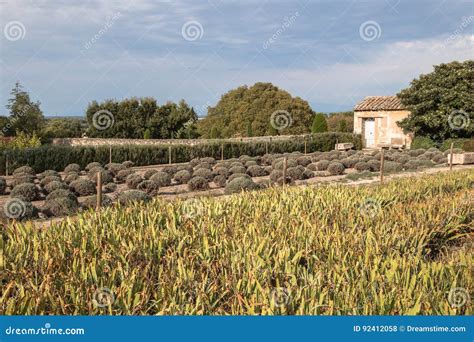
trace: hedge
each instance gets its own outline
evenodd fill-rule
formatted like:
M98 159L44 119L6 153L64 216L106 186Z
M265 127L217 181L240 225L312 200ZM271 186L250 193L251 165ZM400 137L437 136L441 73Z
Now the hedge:
M77 146L45 145L37 148L15 149L4 150L0 155L0 173L5 175L6 161L8 157L10 175L15 168L25 165L33 167L37 173L51 169L62 171L68 164L77 163L83 168L89 163L96 161L105 164L109 162L109 146L96 147L90 146ZM187 162L194 158L210 157L221 159L221 146L224 146L224 159L235 158L243 155L256 156L265 154L268 146L268 153L281 153L299 151L304 153L305 138L300 135L289 140L281 140L249 142L232 142L226 141L193 145L172 145L172 163L178 163ZM165 164L169 162L169 145L120 145L112 146L112 161L120 163L129 160L134 162L136 166ZM356 149L362 149L362 143L360 135L345 133L320 133L307 136L307 152L324 151L333 150L336 143L348 142L353 144Z

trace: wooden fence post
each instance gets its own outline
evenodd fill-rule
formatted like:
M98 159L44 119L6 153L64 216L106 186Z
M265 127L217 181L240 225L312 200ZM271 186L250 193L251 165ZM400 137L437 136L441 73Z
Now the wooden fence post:
M288 159L285 155L284 159L283 172L283 185L287 184L286 183L287 171L287 163Z
M265 149L267 155L268 153L268 141L265 141Z
M306 156L307 152L307 140L305 135L304 140L304 153Z
M10 175L9 174L9 164L8 155L6 155L6 170L5 168L6 176Z
M381 151L380 164L380 182L383 183L384 179L384 150L382 147Z
M170 144L168 150L169 160L169 164L172 164L172 149Z
M221 143L221 161L225 160L224 159L224 143Z
M109 145L109 163L112 163L112 145Z
M97 210L99 210L101 206L102 198L102 180L101 171L97 172L97 201L96 206Z
M452 170L453 166L453 152L454 144L452 141L450 148L450 160L449 162L450 166L450 170Z

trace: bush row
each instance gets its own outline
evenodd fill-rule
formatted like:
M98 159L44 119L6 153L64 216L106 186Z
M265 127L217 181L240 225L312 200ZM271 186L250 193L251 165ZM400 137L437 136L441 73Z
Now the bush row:
M307 152L324 151L333 150L336 143L348 142L353 143L356 149L360 149L362 144L360 135L345 133L323 133L310 135L306 138L300 137L295 137L290 140L265 142L233 142L223 141L219 143L214 143L194 145L172 145L171 150L172 163L188 162L194 158L212 157L217 159L221 159L221 146L223 145L225 159L238 157L242 155L256 156L265 154L268 148L268 153L281 153L299 151L304 153L305 139L307 143ZM15 168L25 165L32 166L37 173L50 169L61 171L69 164L77 162L83 169L88 163L98 162L105 164L109 162L109 146L91 147L82 146L78 147L51 145L45 145L37 148L5 150L0 154L0 173L5 175L6 167L6 162L8 158L9 172ZM134 162L137 166L161 164L169 163L169 145L121 145L112 147L112 161L119 163L129 160Z

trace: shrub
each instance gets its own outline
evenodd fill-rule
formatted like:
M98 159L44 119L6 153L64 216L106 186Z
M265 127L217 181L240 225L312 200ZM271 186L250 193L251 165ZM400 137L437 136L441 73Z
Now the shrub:
M311 163L311 159L309 157L303 156L305 157L298 157L297 159L297 163L302 166L306 167L307 166Z
M106 169L108 170L115 176L119 171L124 170L127 168L123 165L119 163L108 163L110 164L106 164Z
M203 190L205 190L209 188L209 186L208 181L204 178L199 176L195 176L189 180L187 184L190 191Z
M390 173L395 172L399 172L403 170L403 165L400 163L392 161L385 161L384 164L384 172Z
M214 164L216 162L215 159L216 158L208 157L203 157L205 158L201 158L201 162L207 163L210 164Z
M37 208L29 201L20 197L12 198L7 200L2 207L2 210L0 210L0 220L5 221L10 219L14 219L19 221L33 219L37 217Z
M2 177L0 177L0 195L3 195L5 192L7 185L6 180Z
M43 211L46 215L51 216L65 216L74 214L78 210L78 206L77 199L74 200L69 197L58 197L50 200L46 200L43 207Z
M60 177L59 173L57 171L53 170L47 170L43 172L39 174L38 173L38 178L41 179L43 179L50 176L55 176Z
M272 165L274 169L283 170L284 166L284 159L279 159L276 161L273 162ZM298 164L298 162L294 159L288 159L287 162L287 168L296 167Z
M79 164L73 163L74 164L69 164L65 167L64 172L67 173L71 172L75 172L79 173L81 170L81 168Z
M174 175L178 170L176 166L165 166L164 168L163 166L162 172L164 172L168 174L172 177L174 176Z
M101 178L102 184L106 184L112 182L113 182L113 177L112 173L104 169L101 169L97 171L99 172L93 173L94 172L89 172L89 179L95 183L96 185L97 183L97 174L99 173L101 174Z
M149 179L156 173L159 171L154 169L151 169L147 170L144 174L144 178L148 180Z
M66 184L70 184L73 181L77 180L79 178L79 174L74 172L70 172L64 177L64 181Z
M174 180L179 184L188 184L186 183L190 180L192 176L190 172L186 170L180 170L182 171L178 171L174 176Z
M151 197L146 193L142 191L138 190L127 190L125 191L120 193L118 197L118 203L123 204L121 205L127 204L131 202L142 201L147 202L151 200Z
M225 167L218 167L216 166L213 171L213 174L216 175L222 175L226 177L229 175L229 169Z
M58 198L67 197L74 201L74 199L77 203L77 198L75 194L68 190L64 189L58 189L51 192L46 196L46 200L52 200Z
M43 187L50 183L54 181L62 181L61 177L57 176L49 176L44 178L40 181L40 185Z
M222 175L216 175L213 180L213 181L216 185L220 187L224 187L226 184L227 179L226 176Z
M233 174L228 177L227 183L233 180L233 179L240 178L242 177L251 179L251 177L245 173L235 173L237 174Z
M34 184L35 178L34 176L27 174L21 174L14 176L10 183L10 187L12 188L16 186L21 184L28 183Z
M212 165L208 163L204 162L202 162L198 164L195 168L196 170L201 169L205 169L212 170Z
M256 165L253 165L247 168L247 174L251 176L252 177L259 177L267 175L267 174L264 168L260 166Z
M300 168L296 167L292 167L287 169L287 177L291 178L293 180L297 180L301 179L302 175L304 171L304 168L302 171Z
M321 160L316 163L317 172L318 171L322 171L327 170L328 166L329 166L330 162L329 160Z
M370 165L366 162L361 161L357 163L354 166L355 169L360 172L363 171L370 171Z
M272 166L263 166L264 169L266 174L269 175L273 170Z
M465 139L462 138L458 139L448 139L443 142L440 147L441 152L442 151L449 151L452 143L454 144L453 147L467 152L473 152L474 150L474 140L473 138L469 139L463 138Z
M15 186L12 190L10 194L11 197L16 197L25 199L27 201L31 201L29 202L36 200L38 196L38 193L36 185L31 183L23 183Z
M97 195L91 195L93 196L88 196L83 199L82 203L81 203L84 208L96 208L97 204ZM107 207L112 205L113 203L112 199L108 196L104 195L101 198L101 207Z
M307 168L312 171L318 171L317 167L317 163L312 163L308 165Z
M134 166L135 164L131 161L127 160L127 161L122 162L122 165L126 167L126 168L130 168Z
M421 148L426 149L433 147L435 147L435 142L428 137L418 136L416 136L411 143L410 148L413 149L417 149Z
M229 169L230 174L242 173L246 173L246 168L243 166L234 166Z
M152 180L145 180L138 184L137 189L145 192L151 196L154 196L158 195L159 191L159 184L156 182Z
M158 184L159 188L160 187L170 186L172 181L172 180L171 176L167 173L162 171L159 171L155 173L150 179L151 180Z
M128 176L127 175L126 181L127 187L130 189L136 189L139 184L143 181L143 178L139 175L135 173L133 173Z
M116 191L118 187L117 184L113 183L109 183L104 185L103 190L106 193L112 193Z
M348 157L347 158L343 158L341 161L345 168L353 168L358 161L359 163L359 159L358 158Z
M67 184L66 184L61 181L53 181L44 186L44 189L46 193L50 193L56 190L63 189L63 190L67 190L69 189Z
M273 182L277 182L282 176L283 178L283 171L281 170L275 169L277 170L273 170L270 174L270 180Z
M340 175L344 172L345 168L344 165L340 162L338 162L332 161L327 168L327 171L332 175Z
M313 171L309 169L305 169L303 172L302 177L302 179L309 179L314 177L315 175Z
M208 181L211 181L213 178L213 174L211 170L206 168L202 168L195 170L193 174L193 177L200 177L204 178Z
M434 165L433 161L427 160L411 159L413 160L409 160L406 164L405 162L404 167L407 170L414 170L425 167L430 167Z
M79 179L74 181L69 184L70 189L80 196L86 196L91 195L96 193L96 184L88 179Z
M88 164L87 165L85 168L86 171L90 171L93 168L98 167L102 167L102 165L100 163L96 162L92 162Z
M253 160L248 160L250 161L245 162L244 166L247 168L251 167L249 166L255 166L259 164L257 162Z
M134 173L135 172L131 169L127 169L119 171L115 177L116 182L120 184L125 182L126 178L130 175Z
M380 170L381 163L380 161L376 159L371 159L373 160L370 160L366 163L369 165L370 171L375 172L381 171Z
M404 164L410 160L410 159L409 155L402 155L398 157L395 160L393 160L402 164Z
M371 178L375 175L373 173L367 170L364 171L352 173L346 175L346 178L352 181L355 181L361 179L367 178Z
M413 149L409 150L409 155L412 157L416 157L421 155L425 153L426 151L425 149L421 148L417 149Z
M225 187L225 193L228 194L239 193L237 192L252 190L253 190L259 187L254 183L251 179L243 177L238 177L229 182Z
M36 174L35 170L31 167L29 166L23 166L18 168L17 168L13 171L13 175L19 175L23 174L35 176Z

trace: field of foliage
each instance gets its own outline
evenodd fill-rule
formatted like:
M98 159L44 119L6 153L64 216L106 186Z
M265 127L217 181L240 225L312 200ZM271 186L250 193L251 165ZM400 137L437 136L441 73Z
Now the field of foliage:
M9 224L2 230L3 272L0 314L112 314L116 315L193 314L225 315L232 314L387 315L404 314L473 314L467 296L473 288L472 206L474 171L466 170L391 181L383 185L354 187L339 185L312 187L273 187L257 192L245 192L224 197L167 202L156 198L147 203L135 202L124 208L119 204L97 212L89 211L53 224L49 229L38 229L30 222ZM464 297L456 298L458 289Z

